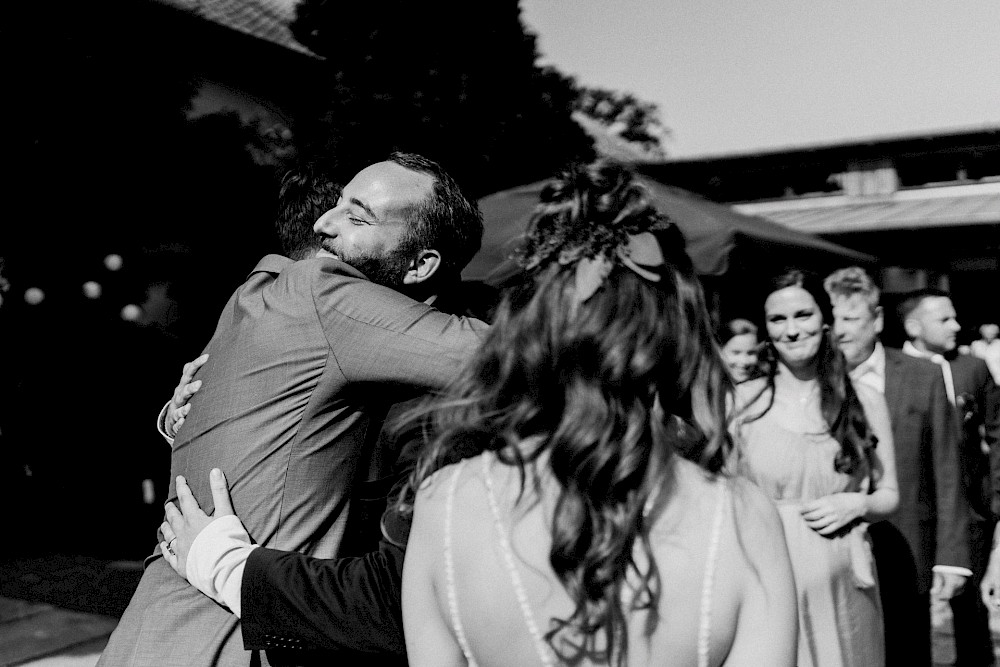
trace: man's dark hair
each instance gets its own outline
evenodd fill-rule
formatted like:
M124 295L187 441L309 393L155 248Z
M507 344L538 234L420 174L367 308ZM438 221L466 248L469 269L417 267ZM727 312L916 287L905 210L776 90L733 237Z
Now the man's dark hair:
M925 299L937 297L951 298L950 293L940 289L928 287L912 291L905 294L897 307L897 315L900 322L905 322L908 317L918 308Z
M432 195L419 204L405 209L401 213L409 225L408 238L403 241L414 252L424 249L434 249L440 253L442 259L437 275L442 279L457 279L462 270L480 249L483 231L482 215L476 203L466 198L453 178L436 162L414 153L394 152L387 159L409 170L426 174L434 180Z
M335 206L341 193L341 186L333 182L315 165L307 164L291 169L282 177L278 200L278 209L275 224L276 230L283 254L295 261L313 256L320 248L319 237L313 230L316 220L328 210Z

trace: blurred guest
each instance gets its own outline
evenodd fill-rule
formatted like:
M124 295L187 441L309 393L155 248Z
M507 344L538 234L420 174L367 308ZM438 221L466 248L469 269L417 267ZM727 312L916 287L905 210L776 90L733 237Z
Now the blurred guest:
M950 601L953 613L957 662L962 665L994 665L992 641L989 628L989 613L980 596L980 586L988 561L996 518L1000 509L1000 391L984 361L975 356L956 354L956 337L961 328L949 293L929 288L907 294L899 305L899 315L909 340L904 345L904 352L916 357L927 358L940 366L949 397L957 410L961 433L960 459L963 485L971 511L969 525L969 547L972 575L971 584Z
M297 262L277 254L265 257L232 296L206 349L211 354L199 374L204 380L186 416L168 408L164 428L175 440L171 456L171 477L181 487L184 474L191 477L194 496L211 510L207 470L216 464L234 479L233 497L260 545L333 557L340 547L357 470L364 462L366 437L373 410L398 399L400 392L417 392L446 385L478 342L484 323L446 316L411 297L431 298L438 283L455 280L478 246L482 230L481 214L439 165L418 155L397 153L360 171L346 186L337 204L315 221L321 249L317 257ZM101 664L160 665L245 665L260 658L246 651L238 618L189 586L170 569L178 550L190 548L164 529L158 553L149 559L138 588L101 659ZM264 637L265 649L289 645L276 637ZM362 623L353 634L363 638L368 628ZM246 558L231 568L243 572ZM180 431L174 432L179 416L184 418ZM167 518L177 510L168 503Z
M982 324L979 330L981 338L971 342L970 349L971 354L984 360L990 370L995 382L1000 384L1000 337L1000 325L993 323Z
M721 346L722 357L734 382L738 384L758 375L758 354L759 350L758 331L756 325L745 319L737 318L728 321L720 330L718 340Z
M884 518L896 509L899 502L891 428L884 397L865 385L850 382L844 357L829 333L829 302L817 277L794 268L771 280L763 306L767 335L766 355L773 359L766 376L737 386L737 429L741 471L769 494L778 505L790 554L798 596L799 623L798 666L882 665L884 661L883 620L867 529L868 522Z
M793 665L796 617L791 573L775 509L756 488L722 473L731 446L726 431L725 369L713 343L703 296L678 232L649 204L627 170L600 162L566 172L543 192L520 256L527 277L507 293L484 343L444 399L427 408L434 434L420 460L407 497L416 496L403 580L403 616L410 665L475 665L576 664ZM466 460L442 468L456 449L466 452Z
M832 303L834 336L846 359L854 385L866 385L885 396L891 419L900 499L899 508L886 519L869 526L876 560L885 625L886 663L889 667L930 666L932 661L930 595L948 600L961 589L968 575L968 505L962 490L957 427L939 368L928 361L911 357L898 350L883 347L879 339L884 327L884 314L880 304L880 292L868 274L858 266L835 271L823 283Z

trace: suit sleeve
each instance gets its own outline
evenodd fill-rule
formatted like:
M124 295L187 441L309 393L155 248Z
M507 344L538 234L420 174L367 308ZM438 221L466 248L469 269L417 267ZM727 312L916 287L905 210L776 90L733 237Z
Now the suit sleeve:
M979 408L983 416L984 434L984 440L989 450L990 474L992 486L991 511L995 519L1000 515L1000 387L996 383L991 374L987 372L984 379Z
M376 654L404 655L400 593L404 551L402 547L383 539L378 550L357 558L318 559L299 554L264 548L255 549L246 563L242 587L242 629L245 647L249 650L294 647Z
M335 359L345 377L351 382L405 385L422 389L440 389L455 378L459 369L477 347L488 326L477 319L446 315L393 290L350 275L335 261L321 266L314 283L314 299L318 316Z
M947 397L942 375L935 372L930 396L932 451L936 507L936 543L935 564L970 568L968 529L970 510L963 490L960 460L961 434L954 409Z

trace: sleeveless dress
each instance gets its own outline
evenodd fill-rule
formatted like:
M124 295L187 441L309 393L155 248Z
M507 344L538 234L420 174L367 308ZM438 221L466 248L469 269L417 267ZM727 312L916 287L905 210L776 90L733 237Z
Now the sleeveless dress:
M854 522L829 538L808 527L799 510L803 503L838 492L867 492L870 482L867 469L849 475L835 472L834 459L841 446L828 432L804 433L789 429L775 417L773 408L757 420L742 425L739 434L742 451L739 473L754 482L775 501L782 521L796 584L799 622L798 667L876 667L884 665L884 638L883 623L873 559L865 522Z
M513 588L521 610L527 632L531 635L540 666L549 667L558 664L557 656L547 643L538 627L516 564L514 553L507 536L509 530L504 522L496 497L489 465L492 458L490 454L480 455L489 504L493 515L495 532ZM719 484L717 500L702 586L697 653L698 667L708 667L709 661L712 592L725 506L727 501L726 484ZM455 465L449 483L446 500L444 540L444 553L447 595L453 631L469 667L478 667L473 655L462 624L455 586L451 532L454 495L460 475L467 459Z

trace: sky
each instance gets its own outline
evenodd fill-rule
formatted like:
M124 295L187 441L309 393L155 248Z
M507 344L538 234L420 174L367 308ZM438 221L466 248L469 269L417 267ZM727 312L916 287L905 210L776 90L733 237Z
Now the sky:
M659 106L661 119L671 133L666 145L668 156L676 158L740 153L936 131L1000 126L1000 0L931 1L927 0L752 0L521 0L522 16L529 30L537 35L542 64L550 64L586 85L628 91Z

